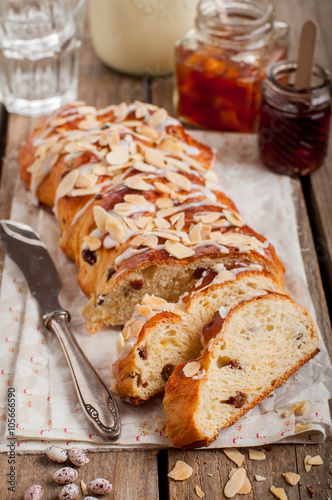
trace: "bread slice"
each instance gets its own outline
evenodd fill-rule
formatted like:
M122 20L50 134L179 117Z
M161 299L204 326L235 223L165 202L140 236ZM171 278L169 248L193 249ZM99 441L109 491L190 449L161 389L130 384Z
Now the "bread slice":
M283 291L279 283L272 274L249 267L243 264L228 270L221 265L219 271L205 271L194 287L185 294L178 303L168 303L156 297L145 297L142 304L137 306L133 317L125 327L118 340L119 357L113 368L114 391L133 404L138 404L163 391L167 380L177 364L197 357L209 339L210 329L201 335L203 327L211 321L216 311L220 308L224 308L245 297L251 297L265 290Z
M65 253L76 262L78 269L78 282L89 301L83 311L90 331L94 332L105 324L122 325L131 317L135 306L147 292L174 302L194 283L197 270L212 267L217 261L232 265L239 260L260 265L282 282L283 268L272 246L266 239L244 224L233 202L224 194L212 169L216 154L211 148L197 141L186 132L179 121L169 116L165 110L146 103L121 104L99 109L81 102L68 104L44 120L29 137L19 153L20 173L33 199L52 208L60 223L61 231L60 244Z
M219 430L230 426L278 387L291 375L318 353L318 337L316 327L308 312L287 296L272 292L235 305L221 321L216 316L214 320L216 326L215 337L210 340L202 355L194 361L178 365L166 384L164 404L167 415L167 434L176 446L185 449L190 449L208 445L217 437Z

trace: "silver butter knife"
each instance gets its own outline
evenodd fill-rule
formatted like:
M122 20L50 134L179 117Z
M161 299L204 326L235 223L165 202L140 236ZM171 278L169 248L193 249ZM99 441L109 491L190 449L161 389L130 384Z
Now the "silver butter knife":
M40 239L38 235L31 227L24 224L6 220L0 220L0 239L6 246L7 253L20 269L25 277L32 295L38 302L42 312L44 325L55 334L59 341L64 353L70 369L76 391L83 410L87 418L101 436L107 440L114 441L120 437L121 427L119 412L114 398L95 371L78 344L69 326L70 316L68 312L63 310L58 300L58 294L62 287L61 281L45 244Z

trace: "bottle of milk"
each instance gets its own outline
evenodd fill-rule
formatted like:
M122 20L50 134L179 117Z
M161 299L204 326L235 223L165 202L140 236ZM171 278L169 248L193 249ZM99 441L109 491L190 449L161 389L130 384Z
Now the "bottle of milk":
M193 27L197 4L197 0L92 0L90 4L90 28L93 46L99 58L107 65L117 70L128 74L139 75L162 75L172 72L174 68L174 42L190 28Z

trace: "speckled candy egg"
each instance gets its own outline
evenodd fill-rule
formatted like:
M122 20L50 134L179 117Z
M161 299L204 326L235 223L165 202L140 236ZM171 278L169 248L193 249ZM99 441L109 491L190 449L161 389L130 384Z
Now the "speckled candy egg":
M104 495L112 491L112 484L107 480L103 478L98 478L93 480L89 483L89 489L94 493L100 495Z
M62 488L59 494L59 500L75 500L78 496L80 491L78 486L75 484L68 484Z
M46 452L47 456L53 461L58 463L62 463L66 461L68 457L67 451L57 446L52 446L48 448L47 447Z
M53 474L53 480L60 484L66 484L64 485L71 483L77 479L78 475L77 471L74 469L70 467L66 467L58 470Z
M24 498L24 500L38 500L42 499L43 495L43 490L41 486L42 485L36 484L31 486L30 486L26 492Z
M87 463L88 459L84 451L81 449L77 447L72 447L68 452L68 457L71 462L75 465L77 466L81 466Z

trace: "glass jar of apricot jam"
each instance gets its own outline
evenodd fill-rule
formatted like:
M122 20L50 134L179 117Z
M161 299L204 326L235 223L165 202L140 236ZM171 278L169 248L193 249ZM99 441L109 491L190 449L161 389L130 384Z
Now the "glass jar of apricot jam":
M175 105L179 119L190 124L214 130L242 132L257 132L261 103L261 87L268 65L286 57L288 42L288 24L275 21L273 3L269 0L222 0L223 12L217 9L217 0L200 0L197 7L196 27L188 32L176 44L176 72Z
M259 148L262 161L269 169L279 174L284 174L295 177L308 175L322 166L327 152L331 111L331 78L329 72L317 65L313 68L312 83L309 88L299 89L294 87L297 64L292 61L281 61L269 67L263 86L263 100L259 136Z

